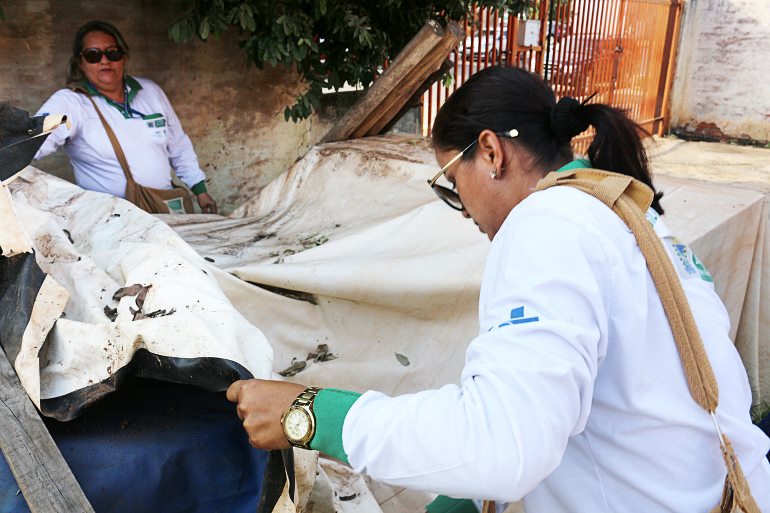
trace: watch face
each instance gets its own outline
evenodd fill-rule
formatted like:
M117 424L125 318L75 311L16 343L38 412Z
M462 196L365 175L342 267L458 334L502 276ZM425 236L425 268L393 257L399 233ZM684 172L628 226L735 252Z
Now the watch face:
M293 441L300 441L310 432L311 426L309 415L306 411L299 409L291 409L286 415L284 423L285 432L288 438Z

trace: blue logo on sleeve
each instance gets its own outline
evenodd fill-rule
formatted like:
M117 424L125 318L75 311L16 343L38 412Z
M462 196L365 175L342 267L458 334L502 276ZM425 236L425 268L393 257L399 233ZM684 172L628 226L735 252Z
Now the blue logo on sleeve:
M497 327L500 328L511 325L527 323L539 321L539 316L525 317L524 311L524 306L512 309L510 313L510 319L507 321L498 325ZM488 330L490 331L495 328L493 327Z

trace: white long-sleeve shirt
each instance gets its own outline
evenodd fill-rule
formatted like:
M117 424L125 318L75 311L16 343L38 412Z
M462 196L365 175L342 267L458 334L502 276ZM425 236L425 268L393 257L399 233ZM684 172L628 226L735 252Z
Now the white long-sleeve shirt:
M510 213L491 245L480 294L480 333L468 348L460 385L392 398L371 390L358 399L347 414L343 428L343 447L354 469L387 483L459 497L515 501L524 498L527 513L587 512L707 512L719 502L726 470L711 417L691 398L669 324L635 238L620 218L595 198L570 187L556 187L532 194ZM731 439L761 510L770 512L770 467L766 458L770 440L749 421L750 391L744 367L729 337L729 316L714 290L707 271L685 246L674 239L656 215L651 216L656 232L662 238L679 273L719 385L720 399L717 414L722 428Z
M129 118L100 95L92 96L120 143L135 181L144 186L169 190L172 186L170 166L174 168L177 175L190 188L205 179L193 147L167 97L157 84L145 78L128 79L136 91L130 102L131 109L136 112ZM50 114L66 114L71 127L62 126L55 130L41 147L35 158L40 159L63 147L73 167L76 183L82 188L111 194L120 197L125 197L126 179L103 125L87 96L67 89L61 89L52 95L38 110L37 115Z

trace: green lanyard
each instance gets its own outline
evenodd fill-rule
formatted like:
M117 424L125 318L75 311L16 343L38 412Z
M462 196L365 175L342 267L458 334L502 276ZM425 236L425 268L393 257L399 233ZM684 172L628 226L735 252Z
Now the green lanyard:
M85 89L93 95L99 95L104 97L107 103L118 110L123 115L125 119L129 119L133 118L135 113L144 120L146 116L140 112L130 107L130 103L134 98L139 90L142 89L141 85L132 76L126 76L124 88L124 103L121 104L110 99L101 94L96 88L96 87L87 80L84 81Z

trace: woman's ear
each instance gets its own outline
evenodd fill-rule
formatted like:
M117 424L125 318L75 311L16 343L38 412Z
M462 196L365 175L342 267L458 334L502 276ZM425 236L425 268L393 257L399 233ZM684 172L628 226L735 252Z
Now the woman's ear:
M501 176L505 166L506 155L500 137L492 131L487 129L481 132L479 136L479 151L485 161L490 166L490 170L494 170L497 176Z

